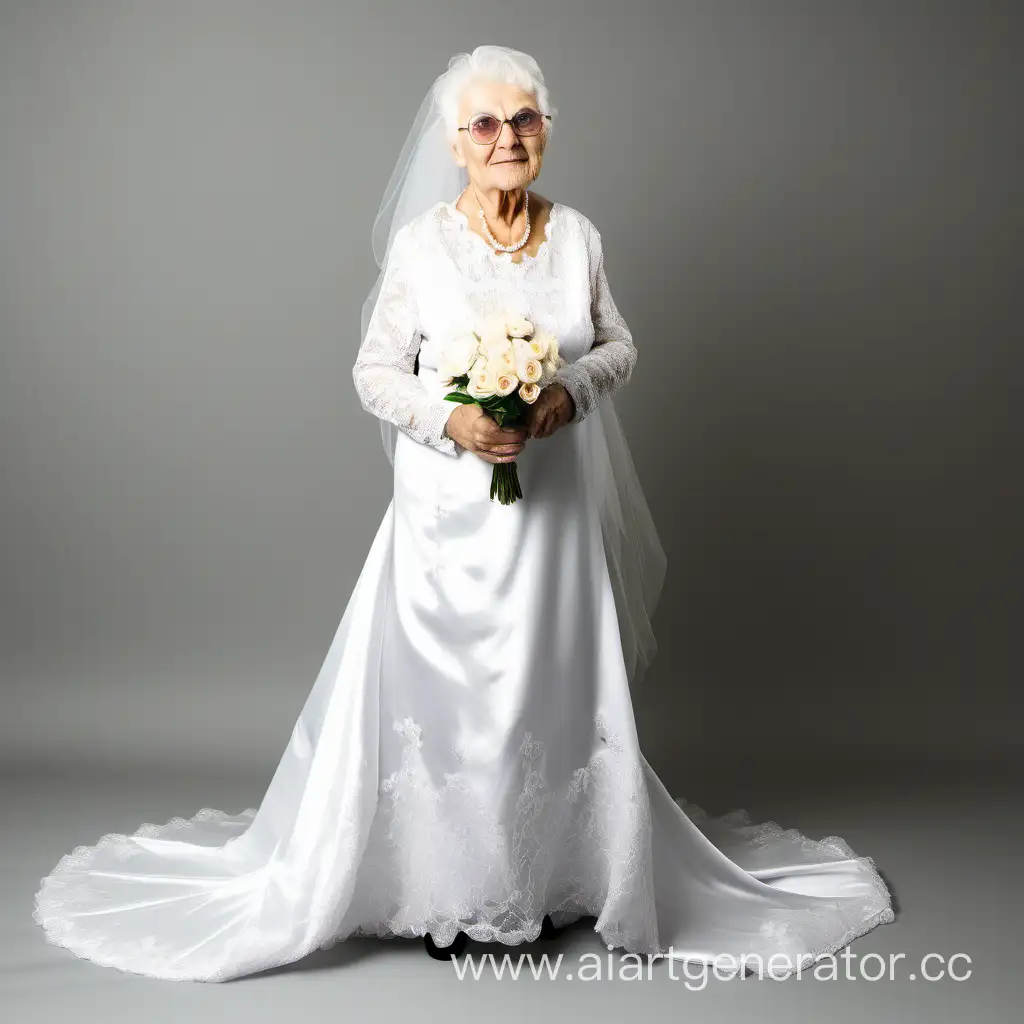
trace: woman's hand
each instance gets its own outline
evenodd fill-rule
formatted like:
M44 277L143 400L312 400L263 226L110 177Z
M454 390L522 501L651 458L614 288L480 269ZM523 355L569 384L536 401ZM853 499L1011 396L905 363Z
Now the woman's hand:
M524 418L529 438L546 438L570 422L575 414L575 403L568 391L561 383L552 383L542 388L537 401L527 408Z
M445 432L459 444L485 461L493 463L513 462L526 445L527 432L523 426L511 427L499 427L495 420L476 404L458 404L446 423Z

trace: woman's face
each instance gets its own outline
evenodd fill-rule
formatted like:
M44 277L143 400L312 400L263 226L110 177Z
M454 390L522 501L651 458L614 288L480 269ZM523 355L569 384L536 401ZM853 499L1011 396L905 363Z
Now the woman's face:
M491 143L481 144L472 140L468 131L460 131L455 146L457 164L466 167L470 181L478 191L519 189L528 186L539 174L546 142L548 121L544 119L544 127L538 135L517 137L510 124L503 124L499 136ZM460 101L459 124L464 127L479 114L486 113L500 120L513 117L525 106L541 111L535 95L508 83L486 79L481 79L469 84L463 91Z

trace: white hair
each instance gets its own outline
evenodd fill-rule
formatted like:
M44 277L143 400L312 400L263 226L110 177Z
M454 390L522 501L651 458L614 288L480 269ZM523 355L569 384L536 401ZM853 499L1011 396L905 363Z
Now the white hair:
M558 112L551 103L548 89L539 65L534 58L523 52L499 45L482 45L475 48L472 53L458 53L450 59L448 69L437 81L437 99L444 121L449 141L457 142L459 123L459 104L463 91L470 83L479 79L495 80L518 86L535 96L541 113L552 115L552 120L546 123L549 141L555 124L554 115Z

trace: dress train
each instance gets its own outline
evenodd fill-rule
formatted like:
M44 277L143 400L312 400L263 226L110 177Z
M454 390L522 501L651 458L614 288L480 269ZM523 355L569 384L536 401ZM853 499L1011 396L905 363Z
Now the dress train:
M474 939L516 944L537 938L545 912L558 927L586 914L609 947L728 967L723 958L757 957L781 976L894 918L890 895L870 856L858 856L837 835L816 841L771 822L754 824L742 809L711 819L701 807L670 795L639 749L630 696L632 671L654 654L647 623L660 589L663 560L640 492L610 404L569 431L559 432L520 461L524 493L540 505L513 504L518 520L485 504L465 509L475 494L486 504L490 465L466 453L457 460L400 436L395 468L397 484L320 670L260 806L232 814L211 808L74 848L41 882L32 914L50 942L101 965L163 979L222 981L294 961L353 935L417 937L429 931L441 947L461 930ZM488 655L506 626L472 589L475 581L516 608L536 599L539 614L524 620L530 641L510 651L504 675L490 677ZM563 572L547 575L550 592L533 599L529 575L511 569L526 551L542 566L563 558ZM471 532L493 514L516 526L485 542ZM464 602L456 635L440 601ZM461 688L452 667L476 666L472 686ZM592 502L579 503L579 488L597 482ZM449 568L440 556L452 550L461 560ZM537 676L548 663L557 669L549 682ZM563 508L574 509L572 518L547 516Z

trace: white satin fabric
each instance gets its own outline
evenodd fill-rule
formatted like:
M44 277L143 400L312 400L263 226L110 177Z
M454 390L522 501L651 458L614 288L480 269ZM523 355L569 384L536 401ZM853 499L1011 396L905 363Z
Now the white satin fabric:
M326 657L260 806L231 815L213 809L74 849L41 882L34 913L50 941L103 965L158 978L221 981L293 961L352 935L418 936L428 932L443 946L461 929L472 938L516 944L536 938L546 911L557 925L591 914L602 940L619 949L711 964L727 955L775 957L782 977L803 958L836 951L877 924L893 920L890 896L870 857L858 856L838 836L814 841L770 822L754 825L742 810L710 820L702 809L670 795L639 750L631 702L632 662L622 629L627 601L609 509L624 492L621 433L609 402L548 438L529 442L518 460L523 499L508 507L488 499L492 466L460 447L454 454L399 433L394 454L394 491ZM563 351L578 359L593 341L588 320L562 324ZM422 386L441 395L429 340L419 352Z

